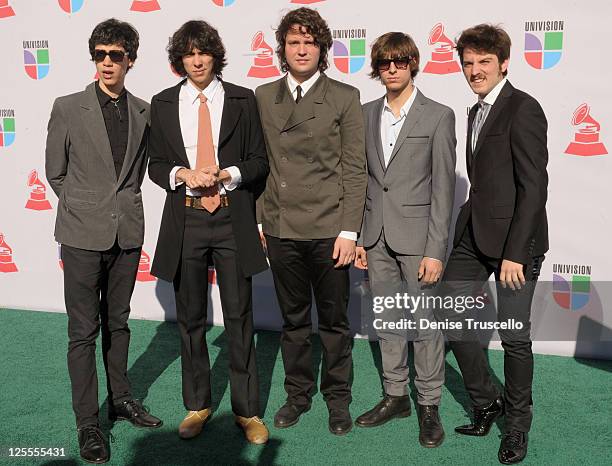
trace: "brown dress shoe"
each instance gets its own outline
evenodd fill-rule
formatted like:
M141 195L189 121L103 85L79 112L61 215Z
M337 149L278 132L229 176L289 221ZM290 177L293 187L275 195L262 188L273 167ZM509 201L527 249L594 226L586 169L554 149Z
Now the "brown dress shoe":
M268 441L269 435L268 429L260 418L256 416L248 418L237 416L235 418L236 424L243 429L247 440L251 443L256 444L264 444Z
M207 408L199 411L189 411L188 415L184 419L179 426L179 436L183 439L190 439L195 437L201 433L203 427L212 415L212 409Z

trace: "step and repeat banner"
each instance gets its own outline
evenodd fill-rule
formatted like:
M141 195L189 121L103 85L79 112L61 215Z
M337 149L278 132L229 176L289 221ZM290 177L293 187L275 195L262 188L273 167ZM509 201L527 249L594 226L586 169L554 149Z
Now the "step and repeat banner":
M281 76L276 55L274 29L285 12L303 5L318 9L331 27L334 39L327 75L360 88L362 103L382 96L384 87L368 78L370 46L380 34L393 30L410 33L421 51L421 69L415 84L426 95L455 109L457 125L457 184L455 206L465 201L469 186L465 169L465 138L468 108L476 101L461 72L453 42L464 28L483 22L500 24L509 32L513 43L508 76L513 85L537 98L549 119L549 191L548 210L551 249L545 260L533 309L534 324L558 330L533 344L536 352L612 358L612 310L604 305L607 285L612 278L612 254L609 242L612 231L612 184L610 152L612 148L612 63L607 60L608 27L612 12L612 3L596 1L584 6L576 2L515 0L511 7L492 7L489 1L473 0L468 7L446 0L434 3L381 0L0 0L1 81L0 85L0 307L64 312L62 266L53 233L57 201L44 176L44 154L47 123L54 98L84 89L95 77L95 67L88 54L88 39L95 24L112 16L133 23L141 37L136 65L126 77L126 86L134 94L148 101L157 92L178 82L169 65L165 49L170 35L188 19L205 19L219 30L229 56L223 79L252 88ZM156 320L174 320L175 314L172 286L150 275L150 262L154 253L165 193L146 178L143 188L146 223L145 241L132 306L132 317ZM254 278L255 321L260 328L280 328L280 316L269 271ZM367 280L360 271L352 271L351 323L356 336L372 335ZM212 267L207 277L212 289L210 320L222 324L222 312Z

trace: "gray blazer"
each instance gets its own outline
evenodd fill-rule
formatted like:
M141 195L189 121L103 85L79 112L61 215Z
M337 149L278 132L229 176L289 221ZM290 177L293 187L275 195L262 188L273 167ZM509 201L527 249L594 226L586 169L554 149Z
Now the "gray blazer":
M59 199L55 230L56 242L77 248L99 251L110 249L117 240L123 250L142 246L144 235L144 215L140 188L146 168L146 153L149 122L149 104L128 92L129 132L128 142L122 171L117 179L105 124L95 89L95 83L91 83L84 91L57 98L54 103L49 123L46 147L46 178Z
M418 255L445 260L449 230L453 206L456 155L455 118L452 109L427 98L419 90L406 117L393 150L388 166L384 166L384 156L380 134L381 116L384 103L384 97L363 105L366 129L366 147L368 170L368 180L366 202L359 243L366 248L375 245L383 228L387 245L398 254Z

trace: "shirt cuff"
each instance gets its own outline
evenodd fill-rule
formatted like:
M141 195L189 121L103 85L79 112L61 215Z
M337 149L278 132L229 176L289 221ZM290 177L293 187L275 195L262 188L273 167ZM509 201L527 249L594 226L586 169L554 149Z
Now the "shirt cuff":
M224 169L230 174L231 178L230 182L223 182L223 185L226 190L231 191L238 187L242 180L240 169L235 166L231 166Z
M259 232L263 232L263 226L260 222L258 225L258 228Z
M338 236L339 238L343 238L348 239L353 241L357 241L357 232L345 231L341 231Z
M185 168L186 167L179 166L175 166L171 171L169 177L169 182L170 188L171 190L175 190L177 186L179 186L183 184L183 182L181 181L177 181L176 178L176 174L181 168Z

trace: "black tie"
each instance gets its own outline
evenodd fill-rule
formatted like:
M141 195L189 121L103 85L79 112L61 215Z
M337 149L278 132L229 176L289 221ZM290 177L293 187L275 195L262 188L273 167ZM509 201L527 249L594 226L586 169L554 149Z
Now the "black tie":
M302 98L302 89L300 85L296 86L297 96L295 100L296 104L299 103Z

